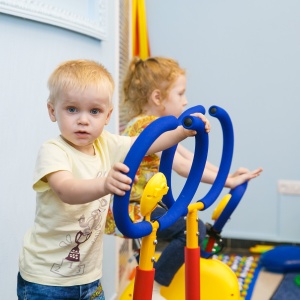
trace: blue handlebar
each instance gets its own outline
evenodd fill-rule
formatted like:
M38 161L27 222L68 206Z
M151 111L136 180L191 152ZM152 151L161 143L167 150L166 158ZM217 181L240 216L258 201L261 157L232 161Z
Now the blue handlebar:
M172 192L171 185L171 179L172 167L174 156L176 151L177 145L163 151L161 157L161 161L159 171L165 175L169 189L168 193L164 196L163 201L167 206L170 209L175 202ZM184 119L187 117L191 117L190 114L196 113L200 113L205 114L205 109L202 105L198 105L188 109L181 114L178 119L180 123L184 124ZM199 185L205 165L204 162L203 171L199 170L200 176L201 174L199 181L197 182L197 186ZM195 153L198 153L198 149L200 146L200 140L198 143L198 147L196 146L197 142L196 140L195 149ZM205 154L205 150L201 152L206 156L201 158L201 166L203 160L207 158L207 153ZM207 144L207 150L208 148L208 140L203 144ZM186 214L187 208L183 212L184 216ZM198 174L196 172L196 177L199 178Z
M178 121L176 117L172 116L165 116L167 117L162 117L149 124L141 133L133 144L124 161L124 163L131 169L127 175L133 180L140 164L150 146L163 132L172 130L178 127ZM128 210L131 190L126 192L123 197L116 195L114 197L113 213L115 220L117 226L124 236L134 238L138 238L149 235L152 231L152 226L149 222L143 221L139 223L133 223L128 214Z
M184 128L193 130L204 131L205 127L205 126L202 120L196 117L192 116L187 116L182 120L182 124Z
M203 202L204 206L203 210L204 210L211 206L218 197L224 187L230 168L232 160L234 140L233 128L231 120L227 112L219 106L211 106L208 113L219 120L223 131L223 146L221 162L217 176L212 186L204 198L197 200ZM162 156L160 170L160 172L164 173L167 179L168 186L171 187L171 181L172 161L176 148L174 149L168 149ZM192 186L191 191L193 196L200 182L204 169L198 168L199 175L196 168L195 173L191 172L189 176L193 176L195 180L196 189ZM203 152L208 150L200 146L197 147L197 141L196 143L194 159L199 159L199 166L202 166L203 162L202 159L206 159L207 156L198 157L203 154ZM169 188L169 192L163 199L163 201L170 210L174 206L176 202L173 197L171 188ZM187 126L192 129L194 125L189 125L191 120L195 120L195 124L201 120L192 116L186 116L186 114L180 117L184 124L184 120L187 123L182 126ZM161 218L160 223L164 220Z
M196 130L195 143L195 153L190 172L186 182L177 200L175 201L172 194L171 183L171 177L173 160L177 145L163 151L162 153L159 171L165 175L169 189L167 194L163 197L163 201L169 209L162 217L157 220L159 223L159 231L164 229L175 223L179 217L186 215L188 206L196 193L199 184L205 167L208 150L208 135L205 131L204 124L199 118L189 115L198 112L205 114L205 107L198 105L187 110L177 119L172 116L162 117L156 120L147 126L138 137L126 157L124 162L130 169L128 176L133 180L140 164L147 151L152 144L160 135L166 131L172 130L181 125L188 129ZM225 110L217 106L212 106L209 110L210 115L217 118L220 122L223 133L223 147L221 163L218 174L214 183L205 197L199 201L203 202L205 210L216 200L223 188L230 169L233 152L233 129L230 117ZM151 223L144 221L137 223L133 223L129 216L128 211L130 191L127 191L123 197L115 195L113 211L117 227L126 237L135 238L139 238L149 235L152 231L152 227Z
M211 206L218 197L224 187L228 174L230 170L232 160L234 143L234 139L233 128L231 120L227 112L223 109L217 106L212 106L209 110L209 114L219 120L222 128L223 134L223 145L222 156L218 174L212 186L204 198L197 201L202 202L204 205L203 211L204 210Z
M195 137L197 153L201 148L202 155L195 156L190 174L183 190L176 202L166 214L158 220L160 225L158 230L161 230L173 224L179 217L187 212L187 207L193 197L202 176L206 161L208 149L208 135L201 132L204 128L203 123L199 122L195 118L191 116L191 123L189 128L198 131ZM201 106L196 106L184 112L179 119L172 116L162 117L154 121L143 130L131 148L124 161L124 162L130 169L128 176L133 180L141 161L152 144L160 135L166 131L173 130L179 125L183 125L183 119L191 113L199 112L203 113L206 110ZM123 197L115 195L114 198L113 212L116 224L119 229L126 237L135 238L143 237L149 235L152 231L152 227L151 223L144 221L137 223L132 222L128 214L130 191L127 191ZM177 146L174 146L162 152L161 163L167 156L167 162L168 173L171 174L173 157Z
M191 116L183 116L183 118L178 118L182 121L184 128L192 129L197 131L195 138L195 153L198 153L194 157L191 169L186 182L177 200L175 201L172 194L171 183L172 164L176 148L167 149L162 153L159 171L163 173L167 180L167 184L169 187L168 193L162 199L169 209L167 213L158 219L159 225L159 230L162 230L172 225L180 217L187 214L187 208L194 196L200 183L207 159L208 147L208 135L205 131L204 123L199 118ZM188 120L187 124L184 123Z
M181 122L182 124L183 119L188 116L194 113L200 113L205 114L206 110L205 109L202 105L199 105L192 107L186 110L180 115L178 119L180 124Z
M245 182L230 191L231 197L228 203L212 227L213 227L214 231L221 233L222 230L227 221L229 220L231 215L234 211L238 205L244 194L247 188L248 182Z

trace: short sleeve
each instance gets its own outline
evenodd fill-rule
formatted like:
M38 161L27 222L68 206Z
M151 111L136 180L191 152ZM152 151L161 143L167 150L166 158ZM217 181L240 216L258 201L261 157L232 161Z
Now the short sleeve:
M60 147L56 144L49 141L43 144L40 149L38 155L34 172L33 183L33 189L38 192L42 192L50 189L49 184L42 180L45 176L49 174L54 172L63 170L70 171L72 170L72 165L71 161L68 157L67 153Z

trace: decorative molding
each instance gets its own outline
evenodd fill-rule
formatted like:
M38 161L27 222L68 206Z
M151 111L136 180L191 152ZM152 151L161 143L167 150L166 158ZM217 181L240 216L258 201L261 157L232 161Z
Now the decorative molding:
M107 35L107 0L94 0L84 1L86 4L81 0L46 1L46 0L41 1L37 0L0 0L0 13L3 13L52 25L74 31L98 39L105 39ZM84 4L84 9L81 8Z

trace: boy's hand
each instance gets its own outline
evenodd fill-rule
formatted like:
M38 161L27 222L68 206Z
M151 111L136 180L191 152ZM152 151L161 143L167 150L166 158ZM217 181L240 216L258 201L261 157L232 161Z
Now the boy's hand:
M124 196L126 192L130 190L132 181L131 178L124 174L129 172L129 168L124 164L119 162L114 165L108 174L106 178L104 186L108 193L115 194L119 196Z

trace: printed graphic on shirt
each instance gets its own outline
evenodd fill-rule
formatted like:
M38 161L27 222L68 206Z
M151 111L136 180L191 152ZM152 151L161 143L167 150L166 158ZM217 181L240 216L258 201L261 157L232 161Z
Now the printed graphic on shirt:
M84 274L84 270L85 266L81 261L80 250L80 246L88 241L94 232L94 238L89 242L94 243L100 233L101 229L101 221L103 217L102 214L107 209L103 209L103 207L107 207L107 199L103 198L99 200L99 206L97 210L92 211L88 217L82 215L78 221L79 226L79 230L76 234L74 240L75 245L69 252L66 257L62 258L61 264L54 263L51 268L51 272L58 274L64 277L69 277ZM70 246L73 243L70 234L68 234L65 241L61 241L59 245L62 247Z

